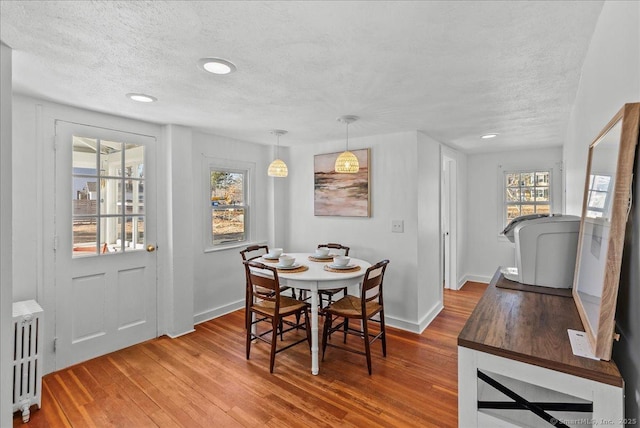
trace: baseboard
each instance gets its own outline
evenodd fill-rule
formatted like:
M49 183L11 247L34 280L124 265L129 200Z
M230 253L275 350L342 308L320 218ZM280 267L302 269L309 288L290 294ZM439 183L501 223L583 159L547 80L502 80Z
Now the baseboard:
M166 333L166 336L170 337L171 339L175 339L184 335L191 334L189 333L195 332L195 329L190 329L190 330L175 334L172 334Z
M491 281L491 276L476 275L470 274L465 274L462 278L458 283L458 290L462 288L462 287L467 281L484 283L489 284Z
M385 315L385 324L388 326L411 332L418 334L421 334L435 318L443 308L442 302L439 302L429 310L425 316L423 316L419 322L411 321L404 319L387 315Z
M442 301L438 301L428 312L420 321L419 325L420 329L419 332L422 333L444 308Z
M194 325L196 325L235 311L244 307L244 300L240 300L235 302L213 309L202 312L194 315Z

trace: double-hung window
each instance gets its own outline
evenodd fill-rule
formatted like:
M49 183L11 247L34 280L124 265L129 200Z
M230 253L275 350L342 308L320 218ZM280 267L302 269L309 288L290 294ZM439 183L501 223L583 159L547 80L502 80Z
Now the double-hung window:
M504 173L504 203L503 212L505 221L505 225L518 216L533 214L551 214L551 170L531 170L529 171L508 171Z
M209 170L210 186L210 206L211 232L209 246L214 247L247 241L249 237L249 224L248 183L249 177L248 170L223 168L211 166Z

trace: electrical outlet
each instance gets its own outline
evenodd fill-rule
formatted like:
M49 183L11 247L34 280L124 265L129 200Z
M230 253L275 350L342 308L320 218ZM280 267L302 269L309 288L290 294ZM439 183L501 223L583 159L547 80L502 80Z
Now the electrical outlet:
M403 220L392 220L392 230L390 230L394 233L403 233L404 231L404 224Z

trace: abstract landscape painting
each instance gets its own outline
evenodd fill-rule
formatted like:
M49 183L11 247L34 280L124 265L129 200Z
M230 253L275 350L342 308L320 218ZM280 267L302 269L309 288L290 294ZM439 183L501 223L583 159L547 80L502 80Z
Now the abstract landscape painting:
M323 154L314 156L314 215L319 216L347 216L370 217L370 202L369 149L352 150L358 159L360 167L359 172L354 174L342 173L335 173L334 168L335 161L340 153Z

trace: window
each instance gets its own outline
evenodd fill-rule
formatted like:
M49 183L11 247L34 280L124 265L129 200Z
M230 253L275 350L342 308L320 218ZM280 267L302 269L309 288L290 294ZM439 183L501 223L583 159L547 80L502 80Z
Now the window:
M508 224L510 221L519 216L531 214L551 214L551 170L536 171L516 172L505 172L504 177L504 206L503 211L505 220L504 225Z
M145 239L145 207L144 146L126 143L79 136L72 136L72 227L73 257L144 249Z
M213 247L227 244L248 241L248 219L249 209L247 201L247 178L248 174L246 170L235 170L211 167L210 172L211 239L210 243Z
M602 217L604 213L608 212L608 208L610 197L611 176L606 175L590 174L587 204L587 217L596 218Z

